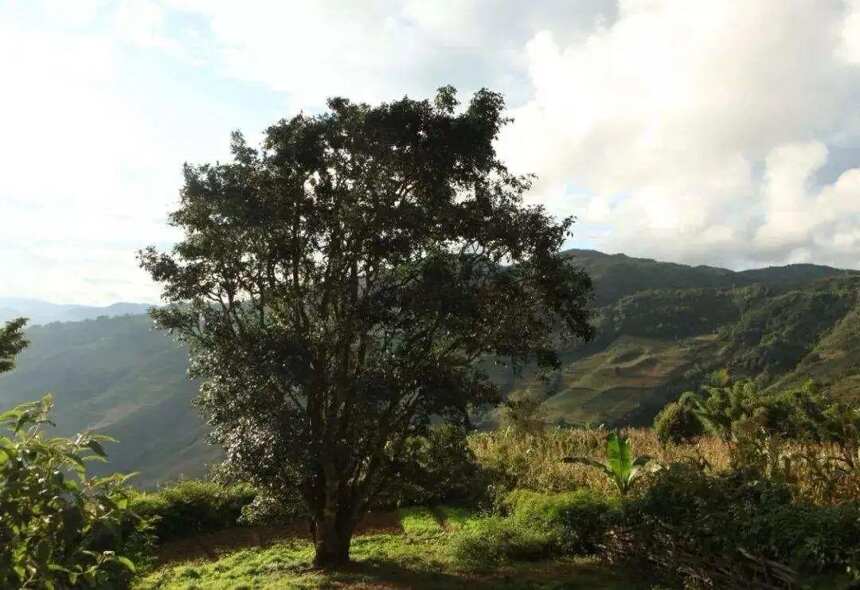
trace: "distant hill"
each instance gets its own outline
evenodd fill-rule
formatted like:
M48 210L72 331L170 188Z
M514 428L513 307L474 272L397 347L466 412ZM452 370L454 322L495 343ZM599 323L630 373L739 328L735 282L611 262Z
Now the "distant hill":
M511 392L528 388L548 396L543 405L552 421L572 423L647 424L661 407L687 389L697 387L713 369L727 368L734 377L757 378L764 387L777 388L812 378L830 387L835 396L860 401L860 274L856 272L809 264L774 267L739 272L707 266L695 267L590 251L569 251L571 262L590 272L595 284L595 321L598 333L592 344L572 346L563 352L563 370L545 380L528 370L521 375L496 375Z
M819 279L837 276L849 276L858 273L820 265L800 264L743 271L739 272L717 267L705 266L692 266L631 257L621 254L607 254L592 250L571 250L564 252L575 264L588 272L595 284L595 300L599 307L640 291L655 290L701 288L732 288L760 284L783 287L802 284Z
M125 315L145 314L151 305L145 304L120 302L104 307L76 305L70 304L56 304L32 299L0 297L0 322L4 322L17 317L28 317L30 325L37 325L55 322L63 322L78 321L100 317L113 317Z
M573 345L562 351L562 370L543 378L530 369L517 374L492 368L491 375L508 393L527 388L544 394L547 417L559 423L647 424L662 406L688 388L697 386L711 370L727 367L733 375L758 378L764 387L780 387L815 377L843 399L860 400L860 273L822 266L794 265L739 272L707 266L695 267L583 250L567 251L570 261L588 271L594 279L596 339L587 345ZM148 316L137 315L34 326L27 333L32 345L19 356L17 370L0 377L0 408L52 391L56 394L58 431L69 433L91 427L112 434L122 442L111 447L109 470L141 471L139 483L146 486L182 475L200 475L220 454L205 443L205 427L191 404L197 386L186 379L187 353L166 335L154 330Z
M26 331L30 346L18 356L16 369L0 376L0 409L39 397L48 391L55 395L56 411L54 417L58 433L70 434L87 429L98 430L118 438L119 444L108 445L110 462L101 471L139 471L138 485L151 485L160 480L177 478L181 475L199 475L207 462L214 461L219 455L216 449L206 445L203 423L191 403L198 387L187 379L187 353L163 332L154 329L151 319L146 314L35 326Z

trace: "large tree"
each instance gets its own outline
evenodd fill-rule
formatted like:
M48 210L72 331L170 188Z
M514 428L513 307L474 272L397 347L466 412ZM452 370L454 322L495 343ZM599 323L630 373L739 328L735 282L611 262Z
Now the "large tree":
M532 179L511 174L495 155L494 141L505 122L502 96L485 90L476 93L466 109L459 110L454 89L446 87L431 101L401 100L374 106L332 98L324 115L298 115L268 128L261 149L250 148L239 133L233 134L231 162L186 167L180 206L169 219L185 236L168 254L150 248L140 253L141 263L162 286L167 306L153 311L154 319L190 344L193 375L204 380L198 401L233 467L277 495L298 489L314 522L317 566L347 562L352 532L376 493L394 475L390 467L408 437L422 433L432 416L463 423L471 406L497 400L497 389L478 368L477 359L556 366L555 348L563 339L591 337L587 308L591 286L588 277L557 255L573 220L556 221L541 207L522 203Z

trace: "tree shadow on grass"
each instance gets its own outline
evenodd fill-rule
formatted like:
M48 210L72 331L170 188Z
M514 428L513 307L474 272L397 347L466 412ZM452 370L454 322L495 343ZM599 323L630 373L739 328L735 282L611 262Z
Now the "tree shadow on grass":
M572 560L520 563L492 570L476 571L448 571L407 567L398 561L376 558L354 562L335 572L329 572L321 588L339 588L345 586L358 589L406 588L420 590L492 590L523 590L527 589L546 590L625 590L648 589L650 585L636 582L604 565L593 561Z

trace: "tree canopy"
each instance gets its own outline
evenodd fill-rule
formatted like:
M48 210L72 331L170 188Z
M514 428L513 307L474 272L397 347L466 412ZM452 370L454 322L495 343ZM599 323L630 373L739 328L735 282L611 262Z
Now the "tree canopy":
M151 247L140 253L141 264L162 286L167 306L151 312L158 323L191 344L192 374L203 380L199 402L234 468L274 493L298 488L315 523L316 564L329 565L347 561L351 533L372 499L393 473L389 467L409 437L424 432L432 416L465 424L471 406L497 400L499 394L474 361L489 358L517 365L534 362L543 367L557 366L556 349L566 339L592 337L588 308L590 279L558 255L574 220L557 221L540 206L522 202L532 177L514 175L498 160L493 144L505 120L501 95L479 90L464 109L459 109L454 88L444 87L432 101L405 99L373 106L335 97L323 115L299 115L268 127L261 148L250 147L238 132L232 136L232 162L186 166L180 205L169 219L185 236L167 253Z

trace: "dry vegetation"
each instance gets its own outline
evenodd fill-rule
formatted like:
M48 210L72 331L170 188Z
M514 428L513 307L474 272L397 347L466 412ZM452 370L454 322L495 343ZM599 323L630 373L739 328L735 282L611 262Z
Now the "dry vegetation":
M769 476L778 476L789 483L798 498L821 506L860 499L860 456L855 448L829 444L813 444L781 441L774 437L760 437L740 442L729 443L715 436L704 436L689 444L661 443L652 428L630 428L621 431L627 435L636 454L653 457L655 466L687 461L701 464L714 473L725 472L741 463L757 461ZM477 434L469 437L469 446L481 465L515 487L547 492L559 492L586 488L608 494L617 493L614 485L600 472L587 466L564 464L563 457L584 456L603 461L607 431L601 428L585 429L552 428L536 434L523 434L510 427L491 432Z

